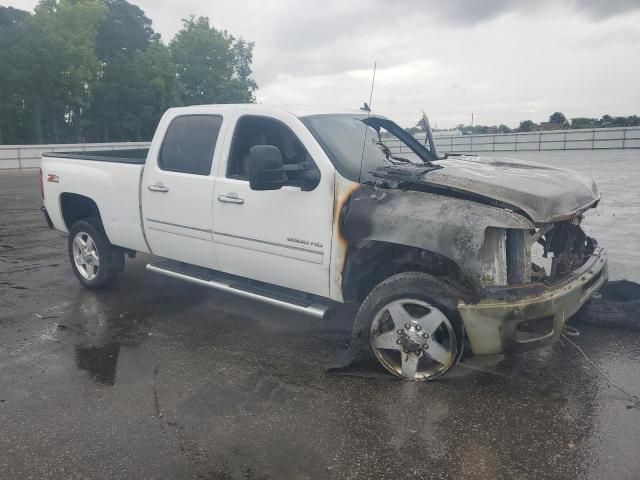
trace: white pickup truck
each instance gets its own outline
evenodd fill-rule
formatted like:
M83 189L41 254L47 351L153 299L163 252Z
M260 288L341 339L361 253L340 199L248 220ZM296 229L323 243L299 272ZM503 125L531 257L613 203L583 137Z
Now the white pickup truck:
M43 155L41 167L45 219L52 228L68 233L69 260L78 279L89 288L105 287L123 272L125 257L143 251L163 258L148 265L147 270L322 317L340 303L355 302L360 305L353 327L352 343L363 342L390 373L412 380L430 380L448 372L466 348L476 355L533 349L557 341L567 320L607 279L606 252L579 227L585 211L595 207L601 198L594 181L582 174L528 162L460 155L438 156L433 142L425 146L389 119L368 112L254 105L212 105L169 109L161 120L149 150Z

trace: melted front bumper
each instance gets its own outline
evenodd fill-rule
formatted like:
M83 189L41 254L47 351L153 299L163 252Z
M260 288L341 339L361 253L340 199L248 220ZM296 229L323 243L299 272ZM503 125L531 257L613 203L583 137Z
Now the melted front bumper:
M606 251L598 247L586 263L566 278L551 285L535 284L517 287L498 288L488 291L486 298L475 304L459 303L459 311L472 349L475 354L495 354L530 350L551 344L558 339L568 318L577 312L580 308L608 279Z

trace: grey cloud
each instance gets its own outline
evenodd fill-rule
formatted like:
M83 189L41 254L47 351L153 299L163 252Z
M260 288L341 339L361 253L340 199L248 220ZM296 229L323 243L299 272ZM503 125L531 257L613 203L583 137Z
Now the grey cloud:
M376 56L387 58L387 67L410 60L409 55L397 41L398 34L408 22L423 24L425 29L438 27L464 28L490 21L502 15L513 13L521 16L537 14L558 4L550 0L531 1L525 0L485 0L481 1L461 0L436 1L432 0L407 0L399 2L390 2L386 0L326 0L322 2L290 2L283 0L277 2L265 2L255 8L257 14L269 19L262 30L255 31L258 49L262 48L277 53L266 60L257 52L256 64L261 66L263 81L272 81L279 73L290 73L293 68L298 75L342 72L346 69L366 68ZM640 8L639 0L573 0L570 5L575 12L595 21ZM394 47L380 48L378 44L386 38L396 40ZM425 44L421 54L428 56L437 46Z
M600 19L604 19L621 14L636 10L640 10L640 2L637 0L578 0L574 2L577 9L583 11L595 20Z
M267 101L354 105L366 97L370 82L368 75L348 75L348 71L370 69L376 59L380 70L398 67L398 82L376 84L376 109L409 122L423 109L429 111L434 120L453 125L467 120L468 112L474 111L480 122L516 124L525 117L538 121L546 119L552 111L560 110L569 115L599 116L605 111L621 114L635 113L640 102L640 70L634 61L639 40L640 0L467 0L308 0L180 0L130 0L145 10L166 43L180 27L180 19L192 14L208 16L214 26L255 42L254 75L262 89L257 93ZM4 0L12 5L32 9L38 0ZM603 88L602 74L593 74L596 65L599 72L605 71L607 88ZM412 62L424 62L424 71L411 68Z
M420 11L425 14L430 14L442 20L452 24L476 24L491 20L507 13L517 13L523 15L533 13L558 3L552 0L539 0L535 2L528 0L485 0L481 1L469 0L426 1L416 0L408 0L400 4L406 10ZM640 1L636 0L570 0L569 4L576 13L585 15L593 20L602 20L634 10L640 10Z

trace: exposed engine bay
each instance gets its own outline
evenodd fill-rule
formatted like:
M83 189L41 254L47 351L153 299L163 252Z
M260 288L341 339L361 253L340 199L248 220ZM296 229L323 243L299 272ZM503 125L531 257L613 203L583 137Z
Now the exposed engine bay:
M555 224L537 239L537 243L543 247L542 257L546 259L551 258L550 272L547 273L543 267L532 262L531 280L555 279L574 271L584 263L589 255L593 254L598 242L586 235L580 225L583 217L579 216L574 219L560 222Z

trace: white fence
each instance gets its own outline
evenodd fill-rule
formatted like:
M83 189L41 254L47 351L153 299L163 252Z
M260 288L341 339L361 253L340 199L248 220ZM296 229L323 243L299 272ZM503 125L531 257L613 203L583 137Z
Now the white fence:
M433 138L440 152L523 151L602 149L623 149L640 148L640 127L623 127L619 128L581 129L500 134L441 136ZM419 140L424 140L424 134ZM399 150L404 151L406 146Z
M38 168L40 164L40 158L43 153L54 152L73 152L134 149L149 148L150 142L121 142L119 143L97 143L75 144L57 144L35 145L0 145L0 170L9 169Z
M597 149L625 149L640 148L640 127L624 127L620 128L586 129L483 135L470 135L438 136L434 138L439 152L482 152L564 150ZM116 143L26 145L0 145L0 170L9 169L39 168L41 154L48 152L75 152L105 150L138 149L149 147L150 142L122 142ZM407 148L393 141L386 141L394 152L404 152ZM418 140L424 141L424 136Z

